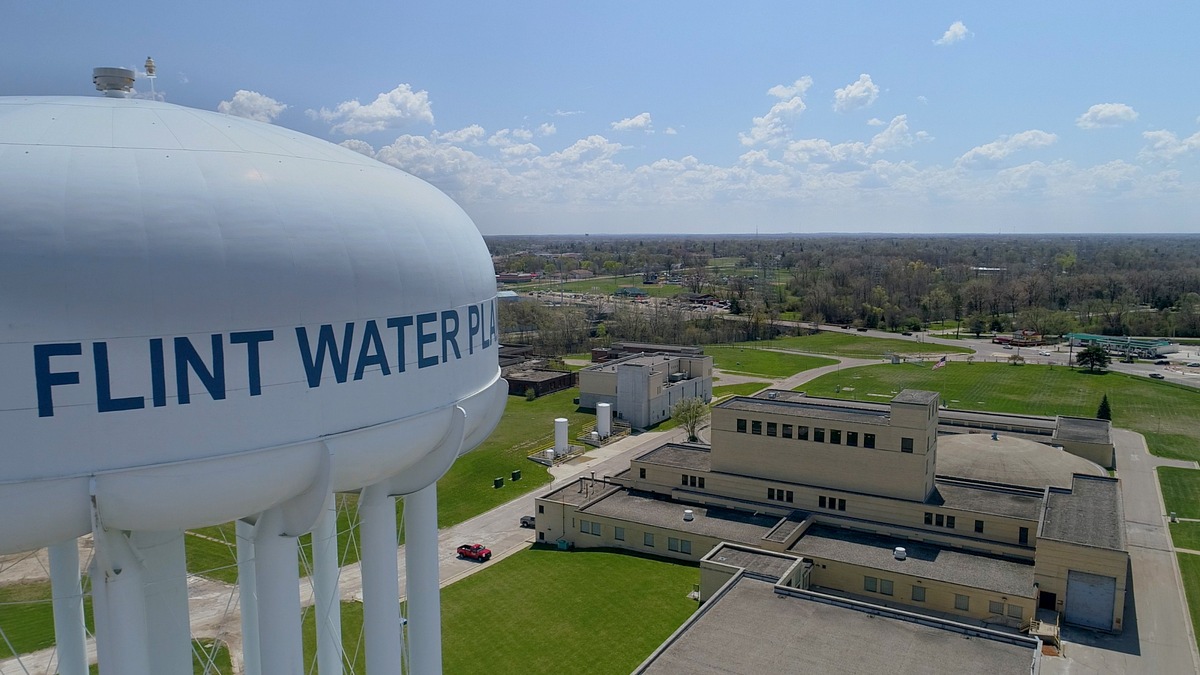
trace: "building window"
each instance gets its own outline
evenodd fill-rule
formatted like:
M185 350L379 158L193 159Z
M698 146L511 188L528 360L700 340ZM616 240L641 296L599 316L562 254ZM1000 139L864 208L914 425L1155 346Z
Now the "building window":
M705 478L703 477L699 477L698 480L698 486L701 490L705 488Z
M681 479L681 485L683 486L687 486L689 481L689 479L688 475L684 474Z
M917 602L925 602L926 591L925 587L919 586L912 586L911 599Z
M1029 533L1029 529L1026 527L1019 527L1019 544L1024 545L1028 545Z
M755 421L751 421L751 433L757 435L762 435L762 422L758 420L753 420Z
M624 527L614 527L614 539L618 541L625 541L625 532Z
M782 424L782 437L789 439L793 437L793 426L789 424Z
M601 536L601 523L593 521L591 524L591 534L597 536Z
M864 433L863 443L863 447L871 449L875 448L875 434L868 433Z
M644 546L649 547L654 547L654 537L653 533L646 532L644 535Z
M580 531L584 533L590 533L590 525L589 521L585 520L580 520Z
M680 552L686 554L691 554L692 550L691 542L688 540L680 540Z
M768 499L770 500L774 500L775 498L775 489L773 488L768 488Z
M933 525L933 514L930 512L924 512L924 525Z
M946 527L951 529L955 529L955 516L946 516Z
M639 478L641 479L645 479L646 477L646 469L644 468L639 468Z
M999 601L989 601L989 614L996 615L1003 615L1004 611L1004 603Z
M846 499L838 499L837 510L842 511L846 511Z
M806 426L797 426L797 440L809 440L809 428Z
M935 514L935 525L939 527L944 526L944 518L943 514Z
M544 514L544 505L542 505L538 504L538 514Z
M545 533L543 532L538 532L538 540L544 542L545 540Z
M893 595L893 581L886 579L881 579L879 587L881 594L889 596Z
M905 453L913 453L913 438L901 438L901 451Z
M747 420L739 418L736 422L736 431L739 433L746 433Z
M846 446L856 447L858 444L858 432L848 431L846 435Z
M974 520L974 531L977 533L984 533L984 521L980 520Z
M955 609L963 611L969 611L969 596L960 594L955 594L955 604L954 602Z
M870 592L877 592L877 587L878 581L875 577L865 576L864 579L864 590Z
M1007 613L1009 617L1020 620L1023 616L1023 610L1021 606L1017 605L1009 604L1007 607L1008 610Z
M679 539L672 537L668 537L668 550L674 552L678 552L680 547L679 544Z
M824 496L820 496L819 499L819 507L822 508L826 508L827 506L827 498Z
M777 423L773 422L767 422L767 431L766 435L772 437L777 436Z
M793 503L794 499L793 491L789 490L786 493L786 502L791 503Z
M830 444L841 444L841 430L830 430Z
M821 443L825 442L825 429L821 428L813 428L813 438L814 442Z

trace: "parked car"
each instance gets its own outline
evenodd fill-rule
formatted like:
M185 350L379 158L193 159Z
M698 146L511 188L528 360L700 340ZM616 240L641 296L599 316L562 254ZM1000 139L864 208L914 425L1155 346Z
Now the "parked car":
M901 333L904 336L911 336L913 332L909 331L905 331Z
M856 330L859 332L866 332L868 329L865 327L858 327Z
M1013 346L1009 344L1006 344L1002 345L1003 350L1004 349L1010 350L1013 349Z
M1038 352L1039 356L1043 356L1046 357L1051 356L1051 352L1043 350Z
M1152 373L1148 376L1151 378L1159 380L1164 380L1165 378L1164 374L1158 373Z
M520 517L520 526L523 528L536 528L536 521L535 516L529 515L525 515Z
M1200 368L1200 362L1191 362L1186 364L1187 367L1192 368Z
M468 544L460 545L457 549L458 556L467 559L485 562L489 560L492 554L491 550L478 543L473 544Z

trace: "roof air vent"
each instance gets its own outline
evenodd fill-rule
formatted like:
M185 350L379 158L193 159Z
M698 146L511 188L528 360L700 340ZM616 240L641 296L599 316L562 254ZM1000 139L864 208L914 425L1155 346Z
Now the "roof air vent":
M127 97L132 90L135 75L134 71L125 68L103 67L93 68L93 81L98 91L102 92L105 96L123 98Z
M903 547L895 547L893 554L895 559L902 561L906 559L907 555L906 549Z

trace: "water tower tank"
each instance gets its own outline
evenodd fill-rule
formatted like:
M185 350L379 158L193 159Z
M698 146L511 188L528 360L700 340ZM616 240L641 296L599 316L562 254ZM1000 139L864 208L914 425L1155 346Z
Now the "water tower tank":
M277 126L155 101L117 98L0 98L0 397L0 513L0 553L32 549L90 532L89 493L95 493L107 528L126 530L185 528L224 522L281 504L321 481L332 491L353 490L416 465L453 427L457 406L466 410L465 452L491 430L503 405L505 383L499 378L494 271L485 244L468 216L451 199L421 180L344 148Z

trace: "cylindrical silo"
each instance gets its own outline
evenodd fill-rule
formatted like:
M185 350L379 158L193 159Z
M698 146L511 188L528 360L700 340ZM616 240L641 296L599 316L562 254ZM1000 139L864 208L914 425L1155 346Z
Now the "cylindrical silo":
M596 409L597 419L596 428L601 438L606 438L611 435L611 423L612 419L611 412L611 404L603 402L597 404Z
M556 418L554 422L555 438L554 450L557 455L565 454L569 451L568 428L569 422L567 418Z

